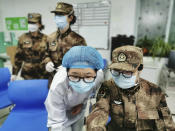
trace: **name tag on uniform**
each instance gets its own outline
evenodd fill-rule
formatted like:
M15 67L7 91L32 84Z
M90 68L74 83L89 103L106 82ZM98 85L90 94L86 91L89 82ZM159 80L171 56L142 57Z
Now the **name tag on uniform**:
M119 101L114 100L114 103L118 105L123 104L121 103L123 102Z
M30 41L24 41L24 44L30 44Z
M50 46L55 46L56 44L56 42L52 42L51 41Z

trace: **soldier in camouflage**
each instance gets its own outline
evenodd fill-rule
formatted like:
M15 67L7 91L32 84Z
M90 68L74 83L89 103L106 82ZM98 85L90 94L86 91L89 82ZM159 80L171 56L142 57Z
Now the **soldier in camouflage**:
M74 14L73 6L69 4L61 2L58 2L55 10L50 12L55 14L55 22L58 28L58 30L50 35L48 38L48 49L46 53L45 52L45 57L44 61L46 65L46 71L50 72L51 74L49 79L51 83L51 81L55 73L55 68L56 68L61 65L63 56L71 47L81 45L86 45L86 43L83 37L71 30L70 25L74 24L76 21L76 17Z
M89 115L86 121L87 127L87 131L148 131L175 131L175 126L169 109L166 102L165 95L158 86L150 82L139 77L139 75L143 67L143 54L141 49L137 47L131 46L124 46L117 48L113 51L112 56L112 63L109 67L112 75L112 79L104 82L97 95L97 102L94 107L93 111ZM111 117L111 121L107 124L108 118Z
M29 13L28 16L28 26L29 32L24 34L20 36L18 41L18 45L15 57L15 62L13 66L12 77L12 81L15 80L17 75L21 68L22 68L21 75L24 79L39 79L48 78L47 73L45 70L45 64L43 63L42 62L44 56L47 49L47 43L46 45L47 40L47 36L45 34L41 33L41 30L45 28L44 27L42 24L41 19L41 15L37 13Z

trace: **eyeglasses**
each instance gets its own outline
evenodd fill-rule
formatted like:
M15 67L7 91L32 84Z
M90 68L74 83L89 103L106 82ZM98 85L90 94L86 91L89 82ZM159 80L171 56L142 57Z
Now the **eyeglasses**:
M94 77L90 76L82 77L70 75L68 75L68 79L73 82L79 82L82 78L84 82L87 83L91 83L95 81L96 77L97 76Z
M126 78L131 78L133 74L133 72L129 71L122 71L114 70L110 70L111 74L114 76L119 76L121 74Z

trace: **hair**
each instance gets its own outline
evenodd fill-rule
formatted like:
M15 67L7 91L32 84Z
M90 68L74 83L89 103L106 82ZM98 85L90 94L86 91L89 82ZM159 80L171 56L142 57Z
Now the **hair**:
M39 28L40 31L44 29L45 27L42 23L41 18L38 22L41 26Z
M70 25L73 25L76 21L77 18L74 14L74 12L67 17L71 18L69 17L73 16L73 18L71 22L70 21Z
M143 70L143 64L140 64L138 68L138 72L139 71Z

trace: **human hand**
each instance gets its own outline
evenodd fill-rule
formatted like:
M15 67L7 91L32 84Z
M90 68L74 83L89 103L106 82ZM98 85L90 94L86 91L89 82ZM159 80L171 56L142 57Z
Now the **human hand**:
M45 66L46 71L51 72L53 72L55 70L53 62L49 62L46 64L46 68Z
M11 81L13 81L17 79L17 75L12 75L11 77Z

